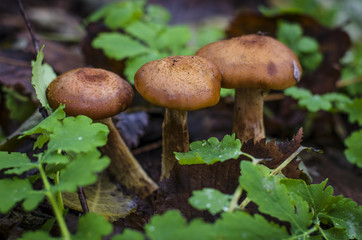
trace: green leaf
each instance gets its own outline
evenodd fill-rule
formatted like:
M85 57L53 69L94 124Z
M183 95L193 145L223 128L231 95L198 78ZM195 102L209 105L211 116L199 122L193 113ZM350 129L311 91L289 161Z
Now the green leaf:
M82 152L86 152L98 147L105 145L107 141L107 136L109 132L107 126L99 123L92 123L92 120L88 117L81 115L75 117L68 117L64 119L62 123L64 125L60 128L55 128L53 133L50 135L50 139L48 145L48 151L56 151L61 150L78 153Z
M212 214L214 215L222 211L226 212L229 208L230 201L232 197L231 195L224 194L221 192L215 189L209 188L204 188L204 189L192 192L192 196L189 199L189 203L195 208L199 210L207 210Z
M312 93L308 90L307 89L299 88L294 86L289 88L288 88L284 90L284 93L285 95L293 97L293 98L298 100L302 99L306 99L312 97Z
M361 146L362 136L362 130L358 130L360 131L354 131L350 136L345 139L345 144L347 148L344 152L346 157L347 157L347 160L353 164L355 164L359 167L362 167L362 150Z
M130 229L126 228L124 231L121 235L117 235L111 238L111 240L143 240L145 239L144 235L140 232Z
M356 98L351 103L346 105L345 110L348 114L349 118L349 120L351 123L356 122L361 126L362 126L362 98Z
M50 133L54 132L55 129L61 128L62 125L60 120L64 119L65 118L64 105L62 105L57 109L49 116L45 119L43 120L37 125L29 130L25 131L21 137L25 137L26 136L40 133L41 134L37 139L37 140L34 145L33 149L37 148L36 147L40 148L49 140L50 134Z
M42 51L44 47L45 46L43 46L37 55L36 62L32 61L32 77L31 82L35 90L36 94L37 97L43 107L50 112L52 112L52 110L48 103L46 95L46 90L48 86L56 77L56 75L50 65L46 64L42 64L43 59L44 55Z
M345 232L345 230L337 228L330 228L326 230L325 230L321 228L319 230L323 236L325 236L327 240L347 240L351 238L348 238Z
M204 27L198 30L197 33L197 42L196 44L197 48L200 48L210 43L221 40L221 39L225 38L225 31L222 29L214 27L208 26L209 27Z
M352 103L352 99L344 94L335 92L330 92L332 93L327 93L322 95L322 99L323 98L328 101L330 101L334 106L335 104L336 109L340 111L345 111L349 112L346 109L349 104Z
M146 6L146 17L148 21L156 23L165 25L166 24L170 21L171 17L171 15L169 11L165 8L159 5L151 4L150 4Z
M303 31L300 25L295 23L290 23L285 21L279 20L277 24L277 36L278 40L290 47L295 51L293 44L297 43L300 38L302 37Z
M37 231L30 231L23 234L21 238L17 239L20 240L53 240L59 240L62 238L55 238L51 237L48 233L44 231L39 230Z
M130 37L120 33L112 32L114 33L101 33L93 40L92 44L93 48L102 49L108 57L113 58L117 60L122 60L126 58L133 57L143 54L148 53L150 50L139 42L135 40Z
M15 174L19 175L31 169L36 168L37 168L39 164L31 162L27 155L22 153L16 152L11 153L0 151L0 170L5 169L9 169L4 172L4 173L9 174Z
M60 182L56 185L52 186L51 192L55 193L58 191L62 192L64 191L68 192L72 192L76 191L78 187L90 185L96 182L97 178L97 173L103 170L108 166L110 161L108 157L100 157L101 153L97 150L93 150L88 152L76 154L70 163L64 169L60 171Z
M154 215L151 219L149 223L145 227L146 235L152 240L169 240L171 239L176 240L193 239L204 240L208 239L211 240L215 234L213 230L212 225L205 223L198 219L194 220L188 225L186 223L186 219L182 217L179 211L175 210L170 210L162 215Z
M230 159L236 159L242 154L241 149L241 143L239 139L235 139L235 134L231 135L226 135L220 143L216 137L212 137L207 140L192 142L190 145L190 151L185 153L181 153L175 152L176 159L178 160L180 165L199 164L212 164L216 162L223 162Z
M291 225L292 233L301 232L306 232L311 224L312 222L312 216L309 211L309 206L303 199L295 194L290 194L287 190L286 186L280 183L280 177L274 176L266 176L265 172L269 169L262 165L254 165L253 163L246 161L241 161L241 170L242 174L239 181L242 186L247 192L247 196L258 205L261 212L265 213L277 218L282 221L288 221Z
M83 239L92 240L98 240L103 238L101 237L108 235L112 232L112 228L113 228L112 224L107 221L104 216L99 215L92 213L87 213L86 215L82 216L79 220L76 234L72 236L72 239L79 240L85 240Z
M184 55L186 54L181 54L184 49L191 38L191 34L190 30L188 26L179 25L175 25L173 26L169 26L169 27L165 29L165 31L161 33L158 39L158 45L157 49L162 50L167 49L170 51L170 55Z
M149 52L149 53L130 58L126 60L126 67L124 73L127 77L127 80L131 83L133 84L134 82L134 76L138 69L148 62L155 60L160 59L167 56L167 54L164 54L160 52Z
M226 212L222 214L221 218L217 220L213 227L217 234L217 238L213 239L243 240L258 239L263 239L274 240L287 239L289 235L285 227L281 227L275 223L269 222L260 215L256 214L252 216L245 212L240 212L228 213Z
M322 54L318 52L313 52L315 53L307 54L299 56L301 63L303 67L306 71L311 71L315 69L319 66L323 59L323 55Z
M197 191L193 191L193 194L191 198L189 198L189 203L195 208L199 210L208 210L210 213L214 215L222 211L227 211L229 207L230 201L232 197L231 195L224 194L221 192L215 189L209 188L205 188Z
M135 21L127 26L125 29L126 32L140 40L144 42L149 46L154 49L157 44L157 42L158 32L161 30L159 25L154 24L149 22Z
M226 96L234 97L235 95L235 89L231 89L221 88L220 95L222 97L228 97Z
M6 108L9 110L10 114L10 118L22 122L32 115L36 108L36 106L30 98L22 95L16 91L12 89L4 87L3 86L2 91L5 95L6 102L5 100Z
M145 0L134 0L132 1L124 1L120 2L110 9L108 9L106 16L105 14L104 22L109 28L113 29L122 28L126 26L134 21L136 21L142 18L143 14L143 9L145 4Z
M19 179L16 178L12 179L1 179L0 182L0 212L5 213L7 212L16 205L16 203L24 200L23 206L26 211L30 211L36 208L39 203L43 200L44 194L40 191L34 191L28 179Z
M302 99L298 102L301 107L305 107L308 111L312 112L316 112L321 110L328 111L332 108L332 106L331 102L325 99L319 95L314 95L310 98L306 98Z
M319 47L318 42L314 39L310 37L309 37L304 36L300 38L297 43L297 47L298 51L302 52L303 53L312 53L317 52Z

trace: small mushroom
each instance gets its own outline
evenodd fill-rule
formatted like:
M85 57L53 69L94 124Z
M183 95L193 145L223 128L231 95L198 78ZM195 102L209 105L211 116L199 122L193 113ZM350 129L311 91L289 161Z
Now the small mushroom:
M126 145L113 123L111 117L127 109L131 103L134 95L133 90L130 84L114 73L102 69L90 68L78 68L70 71L58 76L55 80L51 82L47 89L47 98L50 105L53 109L57 108L60 103L65 104L64 111L70 116L85 115L92 119L107 125L110 131L107 144L101 150L110 157L111 161L109 169L110 171L120 183L128 189L143 197L148 195L158 188L158 187L148 176L134 157Z
M189 146L189 139L187 121L187 111L196 110L212 106L218 103L220 96L220 90L221 74L217 66L210 61L204 58L196 56L173 56L149 62L144 65L136 72L135 79L135 86L137 90L145 99L154 104L160 106L165 107L165 113L163 125L162 156L162 167L161 180L165 178L169 178L174 166L176 162L174 152L184 152L188 150Z
M301 66L297 57L292 50L282 43L271 37L254 34L250 34L209 44L200 49L195 55L204 57L212 61L219 66L223 78L221 86L225 88L235 88L235 102L234 107L233 130L237 137L245 142L253 138L255 142L265 137L265 133L263 119L263 111L264 97L270 89L279 90L293 86L300 81L302 70Z

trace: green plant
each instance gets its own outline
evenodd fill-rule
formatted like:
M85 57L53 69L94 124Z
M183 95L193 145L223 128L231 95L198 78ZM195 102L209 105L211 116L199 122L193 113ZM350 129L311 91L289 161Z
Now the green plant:
M332 92L321 95L316 94L312 94L309 90L296 87L292 87L284 91L285 95L290 96L297 100L300 107L305 109L309 111L309 118L306 122L306 129L310 128L311 121L313 121L318 111L327 111L333 113L342 113L347 114L351 123L357 122L359 126L362 126L362 98L355 98L353 99L346 95L341 93ZM345 154L348 161L362 168L362 158L361 149L359 144L362 138L362 129L354 131L351 135L344 140L346 147Z
M317 41L313 38L303 35L303 30L301 26L297 23L290 23L286 21L279 20L277 26L277 39L285 44L293 50L293 51L298 57L305 72L306 71L310 71L314 70L319 66L323 59L323 55L319 52L319 45Z
M259 164L260 160L251 157L252 161L242 161L240 165L241 173L239 180L239 185L233 195L226 195L214 189L206 189L195 191L189 201L192 206L200 210L206 210L214 215L220 213L220 217L213 223L207 223L199 219L195 219L188 223L177 210L171 210L159 216L153 216L149 223L145 225L145 234L127 228L120 236L115 236L112 240L131 239L143 239L147 238L152 240L173 239L295 239L362 239L362 208L350 199L339 196L333 196L333 190L331 186L326 187L327 180L317 184L308 185L303 180L287 179L279 172L302 151L307 148L301 147L284 161L277 169L273 170ZM237 146L241 146L241 141L230 136L226 136L220 143L213 138L207 140L195 142L190 145L191 151L187 153L175 153L179 162L189 164L200 164L201 162L209 164L224 160L217 151L209 151L216 146L230 153L243 154ZM251 202L257 203L260 213L252 215L246 212L245 207ZM239 203L243 191L247 192L247 197ZM265 216L270 216L280 221L278 224Z
M150 61L173 55L192 55L200 46L224 37L223 31L219 29L210 27L202 28L197 35L191 46L192 32L189 26L183 25L168 25L170 18L170 13L164 8L160 6L152 4L146 4L146 0L138 0L134 1L129 0L115 2L102 8L90 16L86 22L91 22L103 20L104 24L113 32L101 33L92 41L93 48L102 49L108 57L118 60L125 60L126 67L124 73L129 81L133 84L133 79L136 71L144 64Z

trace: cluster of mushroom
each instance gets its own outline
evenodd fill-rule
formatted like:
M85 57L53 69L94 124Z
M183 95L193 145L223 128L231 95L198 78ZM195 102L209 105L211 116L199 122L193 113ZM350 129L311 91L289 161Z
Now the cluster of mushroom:
M162 168L161 179L169 178L176 161L173 152L184 152L188 150L189 144L189 138L187 124L187 112L213 106L218 103L220 96L220 88L235 88L236 93L234 110L233 131L243 142L253 138L257 141L265 137L263 118L263 98L269 89L283 89L296 84L300 79L302 70L296 55L285 45L270 37L252 34L208 44L200 49L195 56L173 56L149 62L142 66L135 75L135 88L147 101L165 108L165 113L163 125L162 156ZM111 159L111 170L123 185L141 196L146 196L157 189L157 185L147 175L127 148L112 122L110 117L124 110L132 103L133 91L130 85L116 74L100 69L83 68L73 70L57 77L48 87L47 94L50 105L56 109L61 102L66 105L65 110L67 114L74 115L83 114L108 125L110 132L106 150Z

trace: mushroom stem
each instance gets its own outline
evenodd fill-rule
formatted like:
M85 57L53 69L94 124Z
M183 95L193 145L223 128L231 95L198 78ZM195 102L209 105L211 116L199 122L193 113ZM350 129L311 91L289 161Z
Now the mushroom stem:
M108 156L112 160L108 169L111 173L121 185L134 192L141 197L146 197L154 191L158 189L158 185L151 179L143 169L130 151L117 130L112 121L110 117L105 119L99 120L100 123L107 125L110 131L108 137L108 141L106 145L101 148L102 152Z
M163 135L162 144L163 148L162 153L162 163L161 180L165 178L169 178L174 168L174 166L177 161L175 158L174 152L184 152L188 151L189 147L189 136L187 122L187 111L179 110L174 110L166 108L165 113L163 124Z
M245 142L253 138L254 138L254 143L265 137L265 134L263 118L263 112L264 96L267 91L263 89L241 88L236 88L235 91L235 102L234 106L233 127L233 132L237 135L235 136Z

